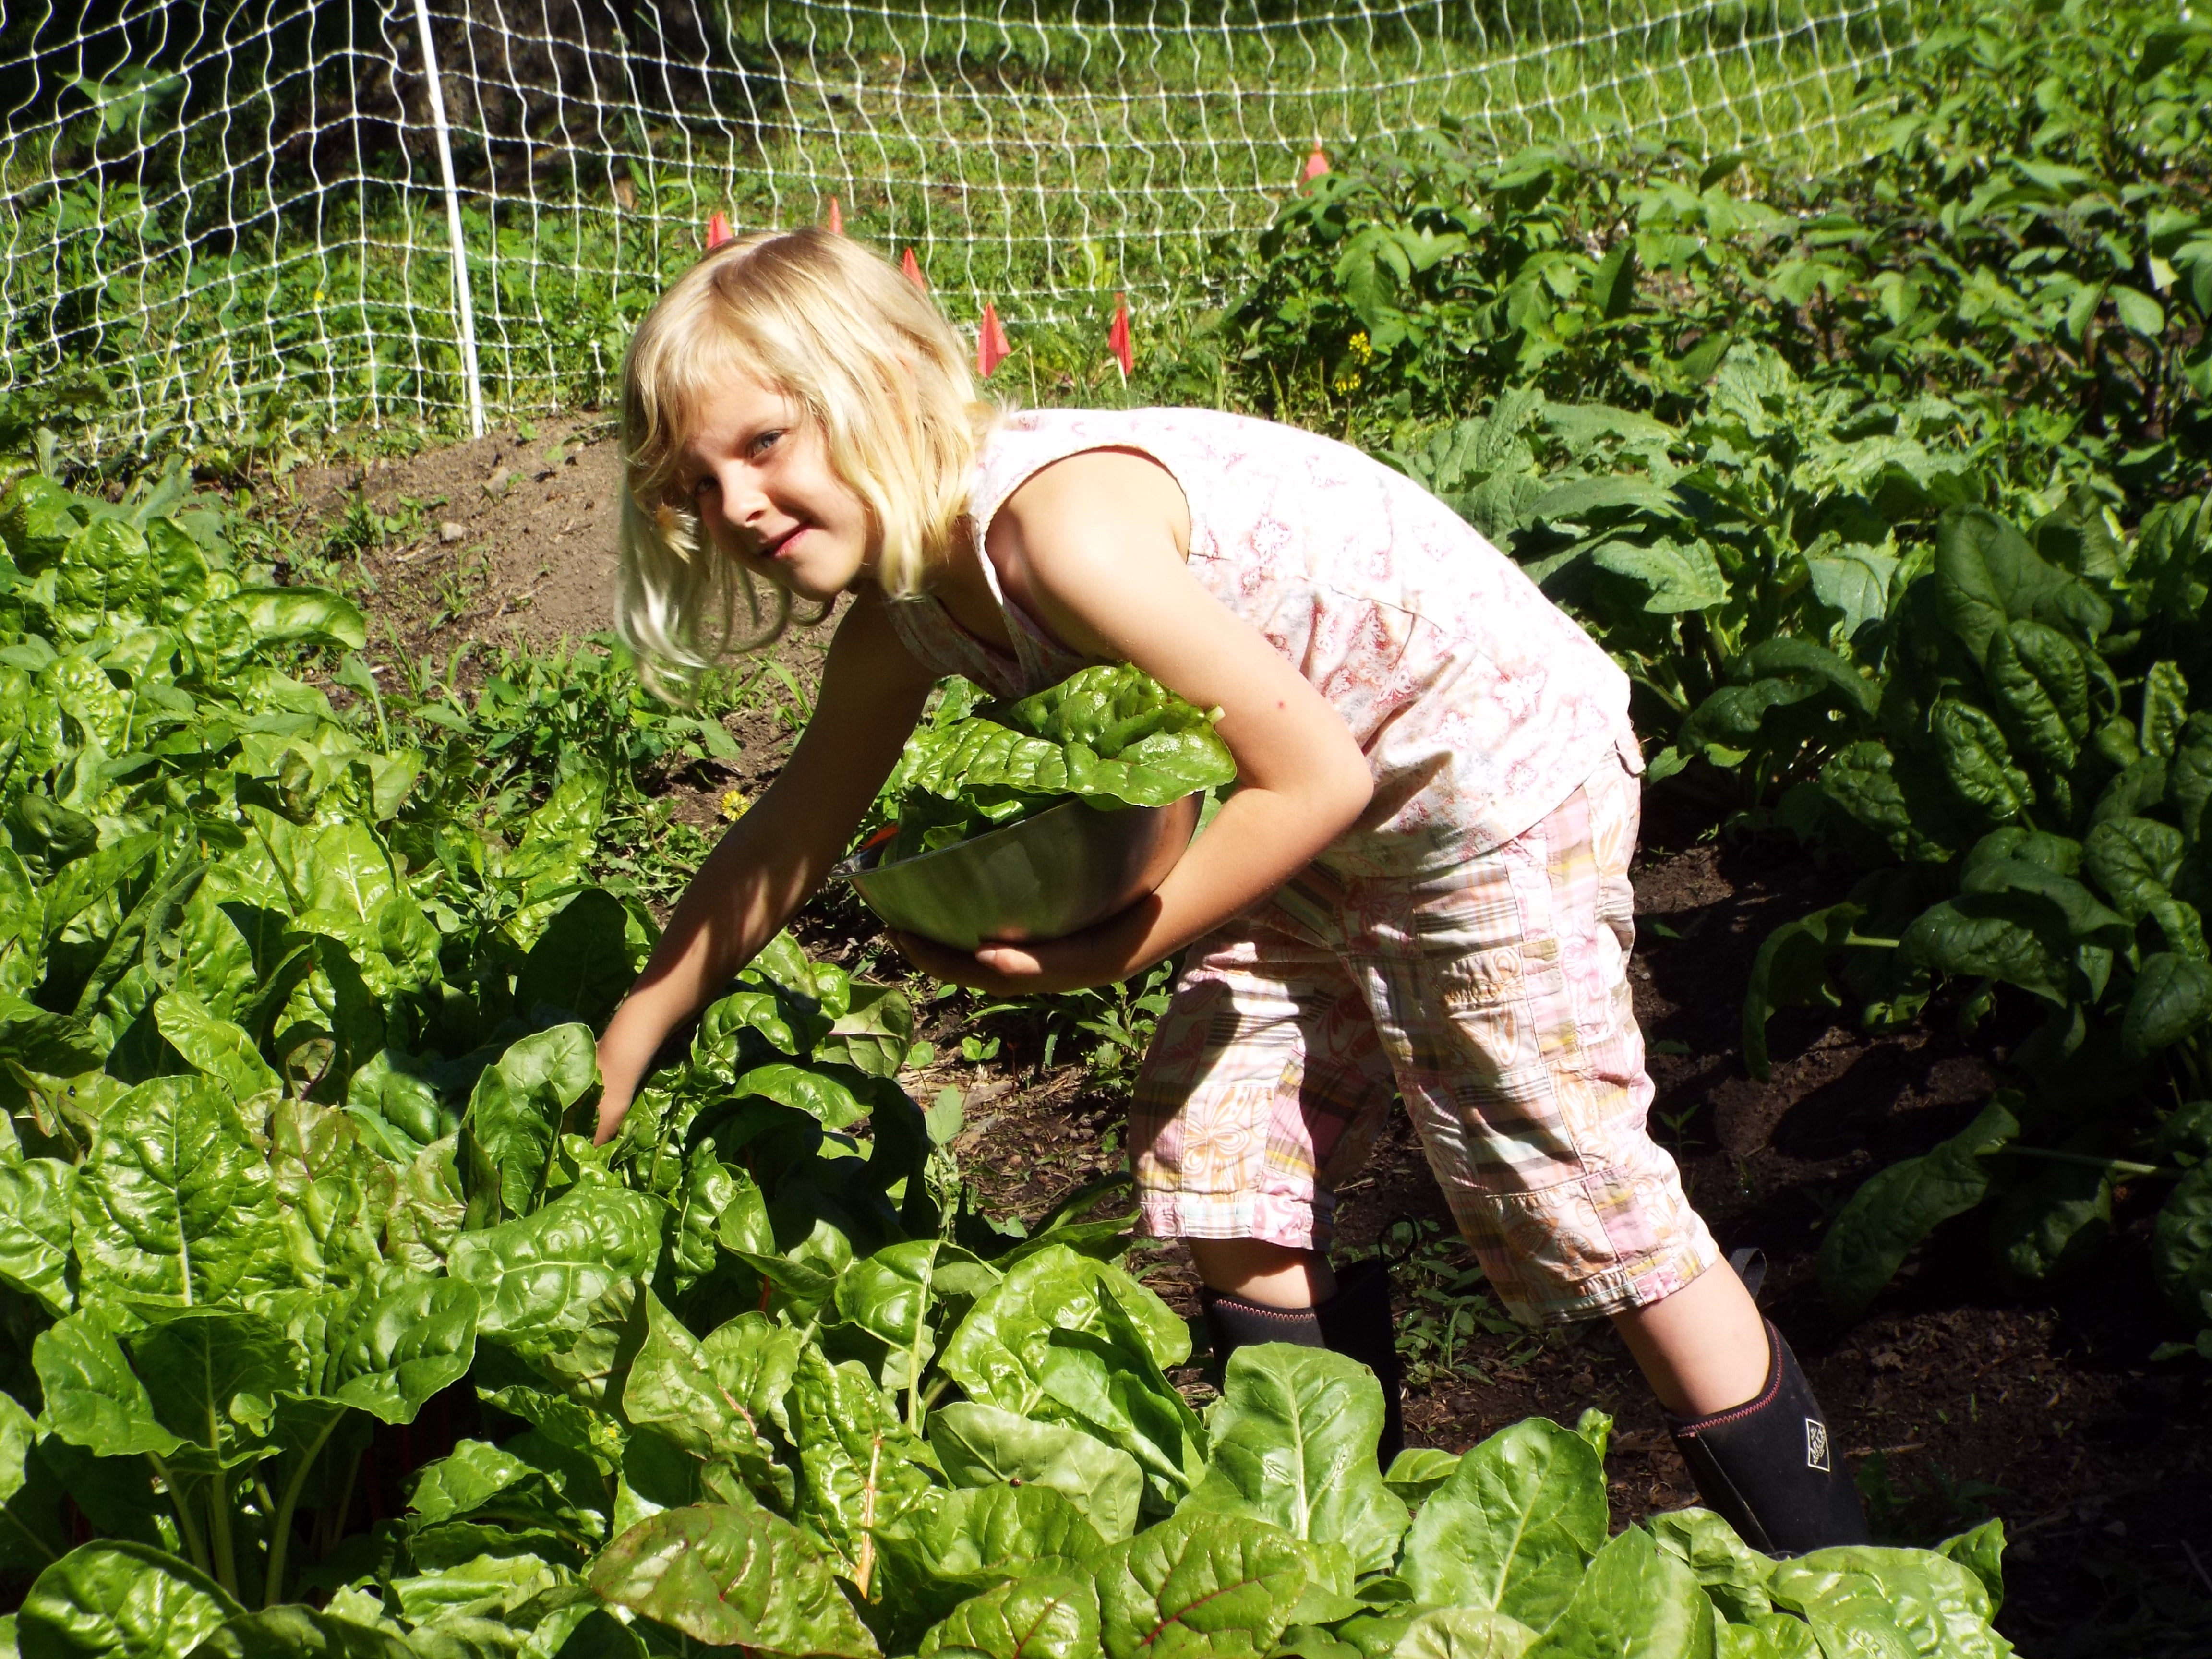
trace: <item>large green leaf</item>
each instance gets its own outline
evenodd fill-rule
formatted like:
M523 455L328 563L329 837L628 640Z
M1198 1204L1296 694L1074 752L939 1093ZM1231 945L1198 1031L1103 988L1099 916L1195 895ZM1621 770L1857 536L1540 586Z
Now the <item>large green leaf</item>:
M1243 1515L1269 1522L1304 1540L1342 1546L1360 1573L1389 1570L1407 1524L1407 1508L1383 1483L1375 1461L1384 1407L1381 1387L1366 1366L1324 1349L1272 1343L1238 1348L1226 1366L1222 1398L1208 1425L1212 1457L1205 1477L1186 1501L1185 1508Z
M1154 1361L1162 1369L1182 1364L1189 1354L1188 1328L1153 1293L1118 1269L1055 1244L1038 1250L1012 1268L1000 1285L980 1299L946 1344L941 1364L974 1400L1025 1415L1036 1411L1051 1397L1042 1379L1055 1330L1078 1331L1103 1337L1110 1336L1102 1304L1109 1298L1131 1318Z
M2087 873L2111 898L2116 909L2131 923L2155 912L2172 899L2170 886L2180 868L2185 851L2184 836L2169 824L2134 815L2118 815L2101 819L2091 827L2082 840L2082 863Z
M1709 543L1660 537L1648 544L1609 539L1593 550L1591 561L1600 568L1641 584L1648 591L1642 608L1659 616L1706 610L1726 603L1730 596L1728 580ZM1549 503L1548 495L1539 506Z
M161 1424L144 1382L131 1368L114 1331L115 1315L104 1306L84 1307L39 1334L33 1346L33 1360L44 1397L42 1422L62 1439L104 1457L128 1457L148 1452L166 1456L179 1449L180 1438Z
M2014 620L2035 620L2094 635L2110 624L2110 609L2075 577L2044 560L2018 530L1997 514L1978 507L1948 511L1939 523L1934 568L1939 600L1946 622L1978 662L1986 660L1990 638Z
M437 1090L426 1074L430 1063L396 1049L385 1049L370 1057L349 1079L345 1108L362 1129L364 1144L382 1156L402 1164L411 1163L427 1146L459 1128L458 1121L441 1105Z
M1047 1487L1066 1497L1107 1540L1127 1538L1137 1523L1144 1477L1133 1458L1079 1429L1038 1421L993 1407L963 1401L941 1407L929 1419L928 1435L948 1478L959 1486L978 1486L1001 1481Z
M622 902L601 888L592 887L578 894L556 913L531 950L517 975L514 992L516 1008L527 1014L542 1005L568 1014L595 1029L603 1025L630 987L635 969L627 940L630 918Z
M1537 1639L1537 1633L1522 1623L1494 1610L1462 1607L1432 1609L1413 1619L1391 1650L1391 1659L1519 1659Z
M74 1307L75 1295L67 1278L72 1243L71 1198L76 1167L51 1158L31 1158L0 1165L0 1280L36 1298L55 1317L65 1316Z
M1992 1178L1981 1159L2010 1142L2019 1131L2019 1123L2002 1098L1992 1098L1966 1128L1925 1154L1890 1165L1861 1185L1830 1224L1817 1261L1820 1287L1832 1306L1847 1317L1856 1317L1890 1279L1914 1246L1943 1221L1975 1206L1986 1195Z
M222 1626L191 1650L188 1659L419 1659L425 1650L403 1638L301 1606L287 1604L243 1615Z
M732 1092L738 1097L755 1096L796 1109L819 1119L825 1129L839 1129L866 1115L869 1109L846 1083L825 1070L786 1061L776 1061L750 1067L735 1078Z
M850 987L848 1006L836 1016L830 1030L815 1048L814 1058L817 1063L848 1065L869 1078L888 1080L896 1078L913 1047L915 1020L913 1007L904 993L893 987L855 984Z
M2212 1017L2212 965L2193 957L2160 951L2145 958L2122 1016L2121 1048L2129 1059L2140 1061L2191 1035Z
M794 1527L767 1511L703 1504L656 1514L628 1530L601 1555L590 1571L591 1587L605 1598L712 1646L741 1645L751 1651L796 1659L821 1656L846 1659L873 1659L880 1649L838 1589L827 1560Z
M383 1247L399 1173L390 1163L362 1146L359 1119L343 1109L290 1097L278 1101L268 1123L271 1177L295 1273L303 1283L339 1285L359 1284L383 1266Z
M1929 716L1929 732L1945 776L1957 794L1991 823L2009 823L2035 800L2035 790L2027 774L2015 763L2008 741L1996 719L1977 705L1955 697L1939 697Z
M1992 1604L1978 1576L1967 1567L1935 1552L1859 1546L1820 1550L1778 1565L1767 1585L1775 1603L1799 1613L1811 1625L1824 1653L1881 1655L1941 1655L1949 1659L2007 1659L2012 1646L1991 1628Z
M121 1541L99 1541L82 1546L42 1572L27 1595L18 1618L16 1640L22 1659L171 1659L191 1652L210 1632L244 1611L223 1589L188 1564L149 1546Z
M1851 641L1868 623L1881 621L1888 612L1891 586L1901 562L1885 544L1847 544L1832 548L1826 555L1808 554L1805 562L1811 587L1820 603L1841 613L1843 639Z
M1046 1486L1002 1485L958 1489L942 1494L915 1530L915 1537L939 1569L950 1573L980 1572L1048 1557L1088 1563L1104 1551L1105 1540L1080 1510L1064 1495Z
M2162 1291L2180 1312L2192 1316L2200 1312L2202 1293L2212 1291L2212 1158L2193 1166L2168 1194L2155 1222L2153 1249L2153 1270Z
M244 589L229 599L229 606L246 619L258 642L267 644L298 642L334 645L359 652L367 643L367 621L358 606L335 592L307 586Z
M622 1398L623 1413L632 1424L654 1425L672 1442L701 1460L727 1457L756 1487L773 1482L774 1449L760 1432L763 1415L757 1396L732 1389L726 1367L718 1368L702 1345L648 1291L645 1300L645 1338L631 1361Z
M598 1183L574 1187L540 1211L483 1231L465 1234L453 1243L448 1264L452 1277L476 1285L482 1298L477 1327L482 1335L507 1338L581 1330L593 1320L597 1300L617 1285L648 1276L658 1257L664 1205L645 1194Z
M1820 786L1822 794L1850 820L1874 836L1899 860L1948 860L1954 848L1965 843L1955 823L1956 807L1938 769L1909 752L1898 757L1877 739L1865 739L1845 745L1822 767Z
M410 1423L425 1401L465 1375L474 1355L479 1304L477 1286L459 1279L419 1277L392 1273L356 1291L338 1294L322 1327L322 1352L309 1356L314 1368L308 1379L319 1397L366 1411L385 1423Z
M1037 1376L1050 1406L1040 1410L1087 1429L1131 1453L1145 1470L1152 1493L1162 1504L1178 1503L1201 1478L1206 1455L1206 1432L1201 1422L1166 1377L1139 1330L1115 1298L1107 1297L1098 1305L1103 1331L1062 1328L1049 1331Z
M1716 1646L1715 1612L1688 1565L1658 1549L1650 1534L1633 1527L1611 1540L1595 1556L1557 1620L1528 1651L1529 1659L1611 1659L1614 1656L1637 1655L1638 1659L1711 1659Z
M1986 893L1966 893L1929 907L1911 923L1899 939L1899 959L1959 979L1987 978L2020 987L2061 1006L2068 1000L2075 942L2069 919L2058 904L2038 893L2008 890Z
M1770 1613L1772 1606L1764 1586L1773 1568L1772 1559L1750 1548L1727 1522L1709 1510L1693 1508L1650 1516L1646 1523L1660 1549L1686 1562L1723 1617L1732 1623L1748 1623Z
M963 1659L1094 1659L1100 1650L1100 1614L1097 1589L1085 1579L1064 1574L1044 1574L1012 1582L967 1601L925 1635L919 1649L919 1659L945 1654Z
M82 1270L82 1295L133 1298L190 1306L283 1286L292 1277L282 1242L268 1165L222 1087L204 1077L157 1077L136 1087L111 1109L76 1182L72 1204L74 1246Z
M155 1022L165 1039L194 1067L225 1088L239 1103L282 1089L282 1080L261 1056L249 1032L219 1017L187 990L178 988L164 994L154 1006Z
M788 1416L800 1457L801 1481L796 1515L855 1572L867 1553L873 1529L897 1525L902 1517L929 1502L934 1460L927 1444L902 1426L884 1393L858 1361L830 1364L819 1349L805 1345L799 1351Z
M277 1395L295 1390L301 1384L304 1357L280 1324L264 1316L232 1307L150 1310L155 1322L125 1339L135 1369L144 1380L157 1419L199 1449L189 1455L192 1466L228 1465L255 1455L269 1425Z
M838 1312L848 1321L883 1341L891 1352L882 1379L887 1387L906 1387L920 1379L934 1351L935 1337L932 1322L936 1266L939 1251L955 1249L931 1238L894 1243L853 1263L838 1279L834 1297Z
M69 1546L60 1515L64 1490L48 1461L39 1450L37 1423L12 1396L0 1393L0 1568L32 1574L62 1557Z
M1467 1453L1451 1477L1425 1502L1407 1535L1401 1573L1420 1601L1496 1609L1540 1630L1571 1599L1588 1563L1607 1538L1607 1508L1601 1460L1583 1437L1543 1419L1528 1419L1502 1431Z
M1308 1556L1300 1543L1278 1529L1246 1518L1198 1512L1176 1516L1109 1549L1097 1563L1103 1645L1109 1659L1259 1659L1282 1632L1309 1583Z
M1984 667L2002 720L2019 744L2059 777L2071 769L2090 727L2088 672L2079 647L2060 631L2033 621L2020 620L1990 634Z
M571 1119L574 1109L598 1081L595 1043L588 1026L568 1024L534 1034L513 1043L477 1082L464 1126L478 1181L495 1188L503 1215L520 1217L534 1208L544 1190L560 1134L581 1124Z

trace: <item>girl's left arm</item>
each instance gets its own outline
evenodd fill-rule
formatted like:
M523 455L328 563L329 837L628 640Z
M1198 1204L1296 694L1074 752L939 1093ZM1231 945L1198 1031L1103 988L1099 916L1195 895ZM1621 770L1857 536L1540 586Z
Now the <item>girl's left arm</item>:
M1102 659L1129 661L1199 707L1222 708L1218 730L1238 763L1238 787L1154 895L1094 927L1060 940L984 946L972 956L908 937L901 942L916 964L945 980L1011 994L1117 981L1173 953L1273 892L1354 823L1370 800L1374 783L1367 760L1336 711L1268 641L1212 598L1185 563L1188 516L1178 485L1158 463L1128 452L1099 451L1072 456L1041 471L1016 491L992 521L988 550L1009 592L1071 647Z

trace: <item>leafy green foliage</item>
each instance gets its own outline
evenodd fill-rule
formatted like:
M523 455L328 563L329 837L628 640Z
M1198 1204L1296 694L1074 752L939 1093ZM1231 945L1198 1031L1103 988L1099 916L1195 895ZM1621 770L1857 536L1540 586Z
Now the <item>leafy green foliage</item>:
M1212 729L1212 719L1127 664L1085 668L1057 685L1012 702L980 702L966 682L954 682L929 720L918 728L882 792L898 830L890 854L901 860L938 849L990 828L1004 827L1072 795L1106 805L1164 805L1197 791L1227 786L1237 775L1233 760Z

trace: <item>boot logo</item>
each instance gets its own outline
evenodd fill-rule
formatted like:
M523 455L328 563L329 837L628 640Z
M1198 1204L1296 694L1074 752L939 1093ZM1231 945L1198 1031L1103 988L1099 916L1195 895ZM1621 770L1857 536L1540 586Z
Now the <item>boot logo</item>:
M1832 1472L1829 1433L1826 1425L1819 1419L1809 1418L1805 1419L1807 1459L1807 1468L1825 1473Z

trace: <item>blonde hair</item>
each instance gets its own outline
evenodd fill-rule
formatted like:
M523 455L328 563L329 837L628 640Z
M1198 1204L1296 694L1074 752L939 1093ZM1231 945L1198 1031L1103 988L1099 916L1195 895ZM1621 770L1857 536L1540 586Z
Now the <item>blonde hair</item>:
M697 674L738 652L769 645L793 623L819 623L829 607L796 617L791 594L716 553L691 503L675 489L684 447L702 410L732 375L750 375L792 398L823 436L829 465L864 503L877 549L874 579L890 598L913 596L948 552L966 507L970 468L999 410L980 400L959 339L931 300L889 263L845 235L808 228L746 234L705 257L668 289L637 329L624 362L621 443L626 476L620 510L617 629L655 692L680 698Z

